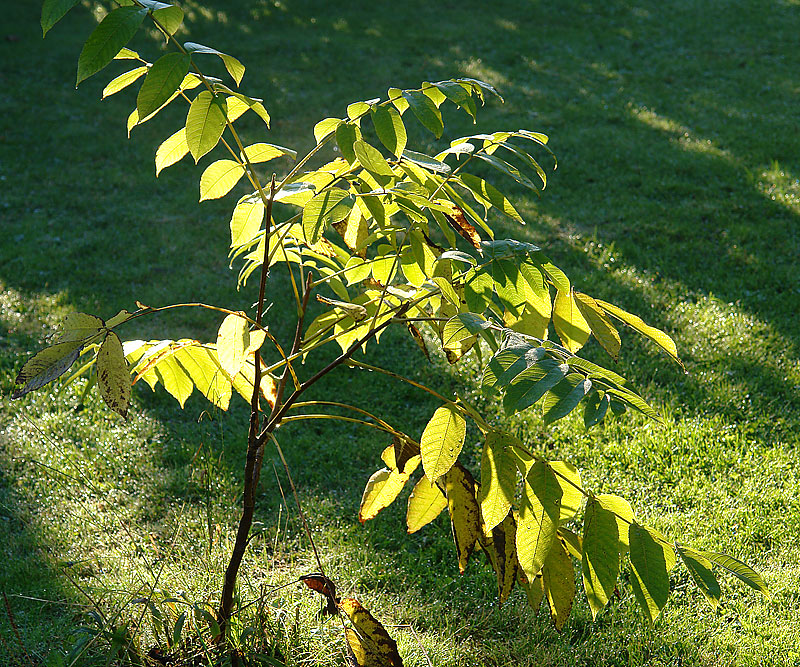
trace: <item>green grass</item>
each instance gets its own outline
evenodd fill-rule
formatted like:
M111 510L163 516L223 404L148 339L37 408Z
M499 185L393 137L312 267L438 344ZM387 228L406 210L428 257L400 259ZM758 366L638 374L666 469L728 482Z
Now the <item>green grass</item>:
M243 89L263 98L274 120L267 142L310 149L312 123L393 87L463 75L487 79L501 89L507 104L489 103L479 118L479 130L528 128L548 133L560 163L540 201L509 187L529 225L503 231L541 244L584 291L619 304L674 335L689 375L632 335L625 336L619 368L666 417L663 427L629 415L586 433L575 418L545 430L534 413L516 423L528 443L550 456L574 461L591 487L627 497L641 519L683 543L723 551L757 566L773 591L770 600L727 578L721 610L713 613L679 567L672 574L672 596L654 631L646 627L623 574L620 595L594 622L581 592L563 634L554 632L544 609L535 615L518 592L499 610L491 575L478 559L459 577L445 517L412 536L405 535L403 499L363 527L356 520L361 491L387 442L351 425L287 426L278 433L328 571L343 592L356 594L385 623L413 625L393 630L408 665L438 665L796 665L800 659L800 465L797 458L800 421L800 278L800 135L797 122L799 5L795 2L605 2L335 3L189 0L186 38L235 54L248 66ZM69 311L79 310L109 316L139 300L150 305L197 300L244 309L256 298L253 284L238 293L226 257L230 201L196 204L198 171L186 161L153 178L154 148L180 125L177 108L124 136L133 97L125 92L99 103L105 72L73 90L76 57L95 19L79 7L41 41L36 2L5 7L0 46L0 526L0 589L7 594L14 624L33 663L72 645L90 596L103 608L137 618L148 586L195 602L217 597L237 515L247 415L242 403L221 415L193 396L181 412L163 392L136 391L131 418L124 423L92 398L82 408L76 388L8 401L16 371ZM262 535L254 539L242 586L245 599L317 568L298 518L274 452L269 452L258 497ZM278 650L292 664L342 664L342 643L337 625L320 623L312 594L291 585L267 596L271 611L261 613ZM386 419L419 435L436 403L381 378L341 370L315 388L315 396L346 395L358 406L380 404ZM389 333L375 354L381 364L451 392L463 386L442 360L427 366L409 339ZM219 322L200 311L187 310L130 325L126 337L213 337ZM26 664L7 614L0 608L0 662ZM467 392L498 420L502 415L474 391L478 365L466 363ZM471 131L471 123L451 111L445 140ZM288 304L278 301L271 310L273 331L284 340L291 334L277 316ZM135 43L148 54L159 49L146 35ZM431 144L421 133L413 138L423 151Z

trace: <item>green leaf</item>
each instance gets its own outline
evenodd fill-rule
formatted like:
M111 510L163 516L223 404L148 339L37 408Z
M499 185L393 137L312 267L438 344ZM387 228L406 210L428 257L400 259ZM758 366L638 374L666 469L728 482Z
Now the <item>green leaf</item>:
M16 378L15 384L23 386L12 394L12 399L16 399L47 384L60 376L68 370L79 356L84 344L82 340L61 342L45 348L37 353L25 363Z
M549 424L564 417L574 410L580 402L592 389L592 381L588 379L582 379L578 374L570 374L562 381L551 389L545 397L542 405L544 424Z
M400 159L407 142L407 133L401 117L394 108L385 106L379 106L371 112L372 122L378 137L382 144L392 153Z
M566 547L561 540L556 540L543 566L542 575L544 589L554 625L557 631L561 632L571 611L576 590L573 565Z
M712 563L698 552L689 548L678 546L678 552L694 581L713 609L717 609L721 596L721 591L720 586L712 570Z
M624 323L659 346L666 354L684 368L682 363L678 356L677 349L675 344L671 337L662 331L645 323L637 316L627 312L617 306L598 299L596 303L606 312Z
M102 91L102 100L122 90L130 85L147 73L148 68L143 65L120 75L110 81Z
M184 16L184 12L180 7L163 3L156 3L162 6L153 11L153 16L169 35L174 35L180 27L183 22Z
M200 201L219 198L227 194L238 182L245 174L244 166L233 160L223 159L215 162L208 166L204 171L200 180Z
M105 323L105 326L110 329L120 325L126 322L135 316L128 311L123 309Z
M234 57L207 46L191 42L186 42L183 47L190 53L197 53L217 55L223 62L226 69L238 86L241 82L245 71L244 65Z
M618 549L621 554L627 553L629 546L629 525L635 521L633 510L627 500L616 495L610 494L598 494L595 498L602 508L610 512L614 515L618 530L618 538L619 542Z
M391 168L382 155L377 149L360 139L353 142L353 148L355 155L359 162L375 179L378 183L384 186L388 184L395 176Z
M762 577L754 570L744 563L728 555L716 552L698 550L697 553L708 560L722 567L752 588L760 592L769 598L770 595L767 586Z
M451 168L447 164L427 155L413 151L407 150L402 150L402 159L429 170L439 173L448 174L451 172Z
M188 154L189 148L186 139L185 127L183 127L168 138L158 147L155 158L156 176L158 176L162 170L176 163Z
M137 110L140 118L144 118L159 109L172 95L178 89L189 70L190 62L189 56L179 53L168 53L157 60L150 68L137 96Z
M403 97L406 101L414 114L423 126L434 134L437 139L441 137L444 128L441 113L431 99L422 92L414 90L407 90L402 93Z
M116 333L110 331L101 345L97 355L96 363L97 371L97 380L100 393L107 406L125 418L129 407L131 395L131 380L121 342Z
M604 418L608 409L610 401L608 394L603 394L602 399L599 392L595 390L591 393L587 399L584 414L584 424L587 429L601 422Z
M507 434L496 431L491 431L487 434L483 449L481 464L481 484L477 498L480 505L485 531L490 531L503 521L511 508L515 493L516 483L516 471L514 460L506 451L505 446L516 442L516 438L510 439Z
M592 333L607 353L611 356L614 361L618 361L621 342L618 332L595 300L587 295L573 290L574 302L590 328Z
M44 0L42 7L40 22L44 37L51 28L66 15L69 10L77 4L81 0Z
M447 506L447 500L437 485L431 483L427 477L423 476L416 484L409 498L406 518L408 533L414 533L435 519Z
M136 33L148 10L134 6L127 6L115 9L106 15L100 23L94 30L84 45L78 60L76 87L84 80L102 69L111 62L118 53Z
M636 599L645 612L651 626L667 602L669 594L669 572L675 564L675 555L673 549L664 543L662 537L650 528L632 522L629 527L630 557L631 566L634 576L631 581Z
M584 346L590 335L591 329L579 309L571 292L562 292L559 288L554 302L553 313L553 324L562 343L570 352L575 353Z
M96 316L84 313L70 313L65 318L60 327L59 333L58 342L82 342L84 345L94 341L92 340L102 332L105 325L102 319Z
M224 100L207 91L201 91L191 103L186 120L186 138L189 149L196 162L215 147L221 137L226 125L226 104Z
M538 194L540 189L526 176L515 167L504 160L493 155L489 155L484 152L478 151L474 153L475 157L487 163L505 175Z
M562 490L552 470L546 462L538 460L531 465L526 477L520 504L516 541L519 563L527 578L531 581L540 572L551 549L557 540L556 536L559 519Z
M615 515L600 504L595 498L588 500L584 517L582 571L584 586L593 617L594 619L605 605L615 589L620 567L619 532Z
M545 359L538 364L519 374L508 388L503 400L505 409L507 413L519 412L533 405L542 398L545 394L564 379L568 371L568 366L551 359Z
M473 98L469 91L461 85L454 81L442 81L434 84L438 90L442 92L448 99L468 113L472 118L474 123L476 121L477 108Z
M353 146L356 140L360 140L362 136L361 131L354 122L340 124L336 129L335 134L336 142L343 157L351 164L355 163L356 155Z
M307 243L315 244L320 240L328 224L339 222L345 219L349 214L355 203L354 198L347 191L340 188L331 188L314 196L303 209L302 224Z
M498 208L505 214L521 224L525 224L524 220L510 201L498 190L492 185L486 181L476 176L462 172L458 175L461 182L481 199Z
M423 468L428 479L433 483L450 470L456 461L463 446L466 433L466 422L453 405L446 405L437 409L425 428L420 441Z

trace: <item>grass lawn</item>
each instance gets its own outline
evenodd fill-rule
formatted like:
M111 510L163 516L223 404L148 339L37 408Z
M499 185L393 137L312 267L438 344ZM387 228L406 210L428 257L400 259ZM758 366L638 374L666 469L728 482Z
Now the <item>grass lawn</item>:
M493 575L477 557L460 576L445 515L413 536L405 535L403 498L363 527L356 518L362 489L388 441L354 425L287 425L278 433L327 570L342 591L357 597L393 630L406 665L504 665L751 666L800 664L800 271L800 4L795 0L764 2L484 2L324 3L305 0L185 0L187 39L239 56L248 68L242 90L264 98L274 123L267 137L253 121L247 138L308 150L315 121L344 114L348 102L385 95L386 89L459 76L484 78L504 93L505 106L491 100L479 116L479 131L526 128L547 133L560 162L540 200L509 187L528 226L507 226L502 234L539 243L585 292L618 304L674 336L688 375L629 333L617 368L666 417L664 426L630 414L587 432L576 416L545 429L533 412L510 422L537 451L576 463L590 487L630 499L638 517L681 543L728 553L757 567L773 591L768 600L733 579L723 579L723 603L712 611L680 566L672 572L670 601L653 629L646 625L624 574L619 596L594 620L581 590L563 633L554 631L545 608L534 614L520 591L498 610ZM0 608L0 665L49 664L73 645L92 605L107 615L135 621L147 611L138 600L153 590L193 602L217 599L237 517L248 415L241 401L223 415L194 395L182 412L163 391L137 390L127 423L108 411L94 394L83 402L80 385L9 401L17 369L71 311L109 316L139 301L153 305L192 300L244 309L255 300L255 280L238 292L226 257L231 200L197 204L198 170L187 159L153 179L154 148L179 127L181 109L171 109L125 137L125 120L135 101L129 90L100 103L100 92L121 63L74 89L75 59L97 16L78 6L42 42L37 1L4 6L0 45L0 589L8 599ZM344 664L341 628L318 617L319 599L296 585L264 593L316 568L276 454L268 450L258 500L259 535L253 539L242 583L243 599L264 599L260 617L275 638L272 655L294 665ZM380 405L384 418L419 436L436 403L404 386L355 371L339 370L314 389L314 397L346 395L357 406ZM502 411L478 395L479 365L465 363L466 386L441 357L428 365L409 338L389 332L373 353L380 364L449 392L462 389L499 422ZM132 338L213 338L220 321L201 311L185 310L133 322L122 334ZM283 341L292 335L279 313L291 304L275 301L269 327ZM445 141L472 131L467 117L451 110ZM161 47L145 33L133 43L151 57ZM427 152L433 144L420 132L411 146ZM106 664L91 648L78 664ZM276 292L288 285L281 270L273 272Z

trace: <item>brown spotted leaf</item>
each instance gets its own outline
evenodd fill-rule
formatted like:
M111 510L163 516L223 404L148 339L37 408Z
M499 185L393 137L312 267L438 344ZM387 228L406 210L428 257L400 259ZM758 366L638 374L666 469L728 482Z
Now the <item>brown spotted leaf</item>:
M408 330L414 341L420 349L426 358L430 362L431 360L430 353L428 349L424 339L420 331L414 324L409 322L407 324Z
M130 403L131 393L131 379L121 341L115 332L109 331L98 352L96 361L98 386L102 397L107 406L125 418Z
M480 544L487 556L497 577L499 604L501 606L509 598L518 575L518 562L515 543L516 537L516 523L510 511L505 519L492 529L489 535L484 534L480 535Z
M65 341L48 347L40 351L26 362L17 376L15 384L24 385L12 394L12 399L16 399L47 384L60 376L68 370L79 356L83 346L83 341Z
M481 526L480 509L475 496L475 482L470 473L457 462L443 477L443 484L447 498L454 538L457 550L460 573L464 572L469 558L482 532Z
M321 574L317 573L302 576L298 579L312 590L322 595L326 598L326 606L323 610L323 614L336 615L338 611L338 604L339 600L336 595L336 588L333 581Z
M444 215L448 222L454 230L466 240L475 248L481 250L481 238L475 229L467 220L463 210L454 204L449 214L445 213Z
M571 611L576 589L573 565L565 545L561 540L557 540L547 557L542 571L543 585L554 625L557 631L561 632Z
M348 646L351 653L350 657L358 667L402 667L403 662L398 652L396 643L381 624L361 604L358 600L351 598L345 598L340 602L339 606L348 616L353 626L345 631Z

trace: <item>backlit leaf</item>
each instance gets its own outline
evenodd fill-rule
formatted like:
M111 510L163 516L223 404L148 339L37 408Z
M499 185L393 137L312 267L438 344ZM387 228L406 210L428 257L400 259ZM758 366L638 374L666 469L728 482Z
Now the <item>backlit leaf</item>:
M397 497L402 490L409 478L409 474L395 471L388 468L383 468L372 475L368 481L362 496L359 512L359 521L363 523L367 520L374 518L380 511L391 504Z
M399 114L394 108L385 106L379 106L371 112L372 122L378 137L382 144L392 153L400 159L407 142L407 134L402 119Z
M618 538L619 542L618 549L621 554L627 553L629 546L629 525L635 521L634 513L628 501L616 495L610 494L599 494L594 498L604 509L610 512L614 515L618 530Z
M193 394L194 384L185 369L180 365L172 354L161 359L154 368L156 375L168 393L174 397L183 408L187 399Z
M189 53L200 53L217 55L223 62L226 69L238 86L245 72L245 68L243 64L234 57L207 46L190 42L185 42L184 47Z
M499 605L501 606L509 597L518 576L518 570L519 566L516 551L516 523L510 511L505 518L487 534L485 527L480 539L481 548L485 551L497 576Z
M143 65L118 76L109 82L102 91L102 99L117 93L130 85L147 73L148 68Z
M174 164L181 160L189 151L184 127L172 135L161 144L157 150L155 159L156 175L157 177L161 170Z
M314 127L314 135L317 142L318 143L336 131L336 129L344 122L340 119L336 118L327 118L318 122Z
M15 381L15 385L24 385L12 394L12 398L16 399L47 384L60 376L68 370L79 356L84 344L81 340L63 342L44 348L27 361L18 374Z
M460 173L459 178L466 186L484 200L501 210L505 214L521 224L525 224L524 220L510 201L498 190L492 185L486 181L476 176L465 173Z
M469 472L459 464L455 464L443 477L443 483L446 493L454 539L458 556L459 571L463 574L469 558L482 532L481 528L480 511L475 495L475 482Z
M121 342L116 333L110 331L101 345L97 355L96 363L98 388L103 399L107 406L125 418L129 407L131 395L131 379Z
M487 435L483 450L481 462L481 484L478 495L484 525L486 530L491 530L505 519L512 505L516 488L516 468L513 460L505 449L506 444L512 443L503 432L491 431Z
M150 68L137 96L137 110L140 117L144 118L159 109L172 95L180 86L189 69L190 63L189 56L176 52L166 54L157 60Z
M556 331L564 346L574 354L587 342L591 329L579 310L572 293L566 293L558 289L554 303L553 314L553 323Z
M112 61L117 54L137 32L148 10L135 6L126 6L115 9L108 13L93 31L83 46L78 62L76 86L86 79L102 69Z
M574 302L590 328L592 333L601 345L614 361L618 361L621 342L618 332L595 300L587 295L573 291Z
M559 522L563 523L570 520L575 517L582 506L584 495L582 491L582 483L580 475L576 467L568 462L560 461L550 461L549 465L555 476L558 483L562 490L562 496L560 502L560 511Z
M254 344L260 346L264 339L263 332L255 332L251 335L248 322L244 317L234 314L229 314L223 321L218 331L217 338L217 351L220 364L227 374L232 377L237 375L241 369L248 354L255 352Z
M250 197L242 197L235 208L230 222L231 238L231 247L236 248L251 242L259 232L265 216L265 208L261 199L254 199Z
M559 520L562 491L552 470L546 462L537 459L530 467L526 477L520 504L516 541L519 562L527 578L531 581L540 572L551 549L557 540L556 533Z
M186 120L186 138L189 149L196 162L215 147L221 137L226 125L226 104L223 98L217 97L207 91L201 91L191 103Z
M423 476L417 483L409 497L406 520L408 533L414 533L435 519L447 506L447 499L437 485L431 483L427 477Z
M663 538L650 528L632 522L629 527L630 560L633 573L631 583L636 598L652 625L667 601L669 594L669 572L675 564L674 550L663 542Z
M346 638L351 654L358 667L402 667L402 660L398 653L396 643L381 624L356 600L352 598L346 598L341 601L339 606L347 615L352 623L353 627L346 630Z
M232 394L232 383L228 376L221 368L216 351L199 344L181 347L175 354L176 359L187 373L197 389L208 400L222 410L227 410Z
M245 174L244 167L237 162L227 159L223 159L215 162L208 166L204 171L200 179L200 201L214 199L222 197L232 190L233 188Z
M314 196L304 208L302 218L303 229L307 241L312 244L317 243L322 237L324 231L328 224L339 222L348 216L354 204L354 199L347 191L340 188L331 188Z
M246 147L244 152L250 162L254 164L261 163L283 156L288 156L292 158L296 158L296 151L286 148L267 143L261 142Z
M169 35L174 35L182 23L184 18L183 10L180 7L163 3L157 3L161 6L153 11L153 17Z
M463 446L466 432L466 422L453 405L445 405L437 409L425 428L420 441L423 468L427 477L431 482L435 482L438 478L448 472L456 461Z
M544 564L542 572L543 585L554 625L557 631L561 632L571 611L576 589L573 565L565 546L560 540L557 539Z
M648 325L637 316L627 312L617 306L598 299L596 302L604 311L623 322L656 344L671 358L683 367L682 363L679 359L676 346L672 338L662 331L654 327Z
M369 171L379 184L386 185L394 178L394 174L391 168L382 155L377 149L360 139L354 142L353 147L356 157L361 165L368 171Z

